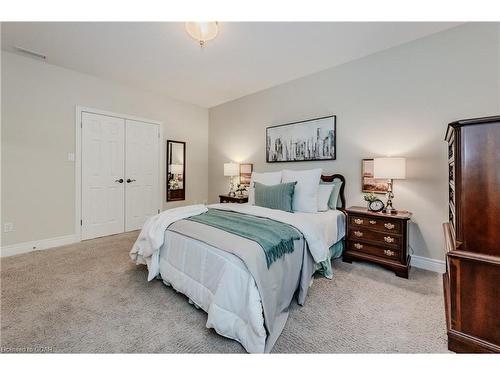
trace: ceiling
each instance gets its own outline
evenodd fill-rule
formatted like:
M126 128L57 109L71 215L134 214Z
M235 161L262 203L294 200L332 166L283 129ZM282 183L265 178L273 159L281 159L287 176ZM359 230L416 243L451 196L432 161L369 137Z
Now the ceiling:
M180 100L206 107L210 107L319 71L458 25L458 23L390 23L375 22L365 23L311 22L234 22L220 23L219 35L202 49L186 32L183 23L166 22L162 23L115 22L95 23L91 22L79 23L17 23L2 23L2 49L14 52L14 45L46 54L49 63L151 91L161 93Z

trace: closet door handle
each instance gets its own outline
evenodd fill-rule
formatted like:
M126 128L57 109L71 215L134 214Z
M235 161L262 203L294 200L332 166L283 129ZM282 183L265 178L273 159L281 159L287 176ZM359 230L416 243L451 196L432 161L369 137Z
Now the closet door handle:
M122 183L124 182L124 179L122 178L115 180L115 182Z
M128 178L126 181L128 183L134 182L137 180Z

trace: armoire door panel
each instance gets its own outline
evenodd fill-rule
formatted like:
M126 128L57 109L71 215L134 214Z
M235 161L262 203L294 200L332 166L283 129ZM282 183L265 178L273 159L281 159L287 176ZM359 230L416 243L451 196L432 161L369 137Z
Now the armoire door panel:
M498 197L500 190L500 153L497 139L500 139L500 126L498 121L478 126L463 127L461 131L462 135L462 151L463 165L474 167L462 168L461 175L461 184L469 193L462 196L462 210L461 215L463 223L463 248L471 252L500 256L500 248L498 244L497 234L500 226L500 201Z
M82 240L124 232L124 206L125 188L124 184L116 181L124 177L124 151L125 143L124 120L119 118L83 112L82 117Z
M140 229L146 220L151 216L157 214L159 206L159 125L130 120L126 120L125 126L126 140L125 174L126 182L125 209L125 231Z
M494 263L474 261L475 260L460 259L459 276L461 280L466 282L461 282L460 287L455 294L455 296L460 304L460 323L459 330L471 336L478 337L492 343L500 343L500 324L499 313L500 289L496 286L500 285L500 265Z

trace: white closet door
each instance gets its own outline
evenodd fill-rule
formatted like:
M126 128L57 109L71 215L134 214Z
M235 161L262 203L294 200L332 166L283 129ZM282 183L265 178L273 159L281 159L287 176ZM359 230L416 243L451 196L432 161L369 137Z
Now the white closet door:
M82 240L124 232L124 201L125 193L124 170L125 142L124 133L125 119L82 112L82 119Z
M125 231L140 229L148 217L157 214L160 206L159 189L159 125L130 120L126 120L126 154L125 171L126 186L125 209Z

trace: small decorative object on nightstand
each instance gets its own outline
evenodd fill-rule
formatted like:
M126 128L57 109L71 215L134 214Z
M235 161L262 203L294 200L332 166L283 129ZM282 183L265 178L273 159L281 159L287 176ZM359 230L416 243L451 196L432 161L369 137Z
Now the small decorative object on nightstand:
M247 203L248 201L248 196L237 196L223 195L219 195L220 201L220 203Z
M407 211L396 211L396 213L388 214L369 211L366 207L351 207L346 210L348 218L347 223L347 245L343 255L343 260L350 263L353 260L362 260L376 263L395 272L397 276L407 278L410 265L410 256L408 253L408 223L412 214Z

